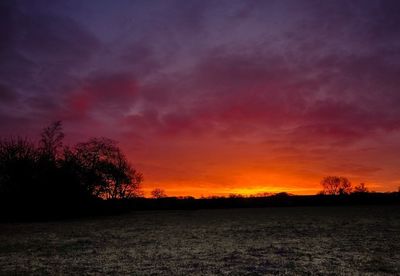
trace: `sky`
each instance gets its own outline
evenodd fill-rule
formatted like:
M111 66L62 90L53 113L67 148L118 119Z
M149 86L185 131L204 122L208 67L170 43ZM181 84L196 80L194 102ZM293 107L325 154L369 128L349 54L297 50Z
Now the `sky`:
M295 194L314 194L321 190L320 180L327 175L347 176L354 185L363 182L373 191L396 191L400 185L400 1L344 0L327 1L307 0L224 1L190 0L146 1L110 0L82 1L2 0L0 4L0 133L2 137L20 135L34 139L45 126L56 120L62 120L68 144L102 136L117 140L133 165L144 174L143 190L147 194L157 186L172 196L205 196L238 193L246 195L264 192L287 192Z

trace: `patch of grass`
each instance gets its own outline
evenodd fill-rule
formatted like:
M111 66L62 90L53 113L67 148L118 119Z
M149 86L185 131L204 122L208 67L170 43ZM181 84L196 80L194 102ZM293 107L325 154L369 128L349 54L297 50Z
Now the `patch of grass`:
M297 274L349 275L360 274L374 275L378 274L395 275L400 274L400 207L392 206L355 206L353 207L312 207L178 211L152 211L134 212L121 216L74 220L49 223L9 224L0 224L0 274L51 274L87 275L110 274L137 274L141 275L162 274L175 275L194 274L203 275L218 274L222 275L235 274L257 275L274 274L290 275Z

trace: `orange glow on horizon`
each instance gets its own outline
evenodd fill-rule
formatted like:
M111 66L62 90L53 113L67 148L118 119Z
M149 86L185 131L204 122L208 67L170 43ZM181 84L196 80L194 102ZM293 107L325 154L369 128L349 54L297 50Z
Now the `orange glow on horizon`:
M241 194L245 196L261 193L274 193L285 192L297 195L314 195L321 191L320 181L324 176L334 175L347 177L354 186L364 182L371 191L384 192L397 191L400 184L396 162L397 158L389 148L386 152L379 150L359 151L355 145L353 150L342 151L325 148L320 145L298 145L282 147L274 141L266 142L253 138L248 141L212 135L199 137L190 136L154 138L149 137L149 143L153 142L151 147L132 149L129 153L130 160L140 162L133 165L144 174L144 180L142 188L146 196L150 196L150 192L157 187L164 190L168 196L192 196L198 198L212 196L228 196L232 194ZM377 159L377 155L387 157Z
M304 180L303 182L299 182L293 177L287 177L284 179L275 179L275 183L287 183L282 185L260 184L267 177L257 179L256 177L252 180L254 181L242 182L238 180L232 181L233 185L220 185L217 183L184 182L174 183L165 182L153 183L152 184L144 182L142 187L145 197L151 197L151 191L156 188L162 188L168 196L177 197L191 196L196 198L217 196L226 197L233 195L240 195L245 197L250 196L256 196L265 193L275 194L277 193L284 192L295 195L315 195L321 191L320 178L313 181ZM370 191L385 192L389 192L392 190L384 190L379 183L368 183L366 184ZM353 186L354 186L361 182L352 181ZM243 180L252 178L251 176L241 179ZM248 185L241 185L238 183L248 183Z

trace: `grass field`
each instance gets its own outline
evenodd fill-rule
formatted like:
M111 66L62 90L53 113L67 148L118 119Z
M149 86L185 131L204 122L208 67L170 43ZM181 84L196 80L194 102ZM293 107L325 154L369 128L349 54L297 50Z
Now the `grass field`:
M310 207L176 211L140 211L113 217L101 217L43 223L7 224L0 224L0 274L69 274L73 275L102 274L132 274L136 275L161 274L171 275L200 274L288 274L377 275L375 274L400 275L400 207L392 206L365 206L361 207Z

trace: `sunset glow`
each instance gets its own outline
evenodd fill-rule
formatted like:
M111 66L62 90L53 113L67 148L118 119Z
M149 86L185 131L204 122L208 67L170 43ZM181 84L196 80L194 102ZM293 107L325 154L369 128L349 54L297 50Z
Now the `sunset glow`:
M144 174L143 190L147 197L154 188L163 188L168 196L227 196L231 194L250 195L265 192L286 192L294 194L315 194L321 190L320 181L326 175L347 176L353 184L364 183L373 191L396 191L400 185L400 5L398 1L107 1L99 1L94 6L88 1L5 1L0 4L0 132L2 136L22 135L35 138L43 127L55 120L62 120L68 144L99 136L115 139L137 169Z

